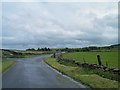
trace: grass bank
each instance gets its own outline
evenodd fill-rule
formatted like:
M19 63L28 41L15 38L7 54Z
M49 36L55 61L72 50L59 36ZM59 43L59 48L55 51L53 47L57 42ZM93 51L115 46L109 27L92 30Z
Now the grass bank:
M87 85L91 87L92 88L118 88L118 82L114 80L109 80L111 79L104 78L96 74L85 72L87 71L82 68L75 66L61 64L58 62L57 61L55 58L46 58L44 61L49 65L56 69L62 73L67 75L76 80L82 82L82 83Z
M7 58L3 58L1 62L0 63L0 73L2 73L9 69L11 66L15 64L15 61L8 60Z

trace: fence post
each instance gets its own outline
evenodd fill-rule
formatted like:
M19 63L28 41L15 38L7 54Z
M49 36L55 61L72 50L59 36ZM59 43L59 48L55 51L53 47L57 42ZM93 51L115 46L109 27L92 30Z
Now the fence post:
M56 57L55 52L53 56L55 59Z
M97 55L98 63L100 65L102 65L100 55Z
M85 59L83 58L84 63L86 63Z
M106 65L108 68L108 62L106 60Z

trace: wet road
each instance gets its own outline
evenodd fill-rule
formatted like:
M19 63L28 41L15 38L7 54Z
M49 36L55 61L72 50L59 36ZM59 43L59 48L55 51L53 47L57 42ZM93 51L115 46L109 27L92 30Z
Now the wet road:
M53 69L49 66L43 61L43 58L48 57L48 55L43 55L45 56L39 56L31 58L17 59L11 59L17 61L17 63L9 70L3 74L2 79L2 87L5 88L85 88L85 86L79 83L78 83L71 79L59 73L55 70Z

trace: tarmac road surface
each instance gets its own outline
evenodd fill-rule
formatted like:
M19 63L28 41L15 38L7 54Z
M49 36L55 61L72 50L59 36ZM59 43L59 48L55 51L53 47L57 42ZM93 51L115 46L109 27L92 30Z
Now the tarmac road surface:
M2 75L2 87L5 88L85 88L87 87L77 82L66 76L61 74L54 69L47 65L43 60L43 58L48 57L50 56L48 55L41 55L43 56L32 57L34 58L29 58L11 59L12 60L17 61L17 63L10 69Z

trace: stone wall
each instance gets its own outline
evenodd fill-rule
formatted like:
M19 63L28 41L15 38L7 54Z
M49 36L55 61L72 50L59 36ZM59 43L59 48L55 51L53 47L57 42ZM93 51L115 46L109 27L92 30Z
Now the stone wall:
M85 62L84 63L76 62L75 60L64 58L59 58L61 57L57 58L58 61L62 61L61 60L65 62L70 62L68 63L74 64L78 66L92 69L100 69L104 71L114 72L112 73L116 74L120 75L120 69L116 68L109 68L106 66L102 65L92 64Z

